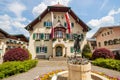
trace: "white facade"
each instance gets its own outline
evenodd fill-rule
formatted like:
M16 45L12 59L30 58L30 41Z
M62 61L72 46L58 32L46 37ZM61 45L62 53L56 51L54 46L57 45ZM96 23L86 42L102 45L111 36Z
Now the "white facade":
M29 24L26 28L32 27L32 30L29 30L30 35L29 44L29 50L32 54L32 58L34 58L38 56L45 56L43 57L48 58L50 56L56 57L61 56L67 56L74 55L73 47L72 49L71 46L72 48L74 44L74 40L73 38L69 39L67 39L69 38L65 36L68 35L66 34L71 35L76 34L82 35L80 43L81 47L80 47L81 49L79 53L83 51L82 50L84 46L86 43L86 32L88 31L84 31L83 26L80 25L78 21L77 23L76 21L73 17L73 15L69 14L70 20L71 24L72 22L71 29L71 33L69 34L68 31L66 24L65 26L66 20L65 16L66 12L61 12L51 11L50 12L49 12L41 19L40 15L39 18L40 21L39 21L33 25L29 25L35 22L34 21ZM49 22L52 23L52 16L51 12L54 14L53 15L53 19L54 35L55 37L53 39L49 38L47 39L45 38L45 34L46 34L50 35L51 33L52 28L51 24L50 26L45 26L45 22ZM40 34L43 34L43 38L39 37L42 35ZM45 12L41 13L44 14L44 13ZM56 32L55 30L56 28ZM35 34L37 35L34 35ZM57 37L58 36L60 37Z

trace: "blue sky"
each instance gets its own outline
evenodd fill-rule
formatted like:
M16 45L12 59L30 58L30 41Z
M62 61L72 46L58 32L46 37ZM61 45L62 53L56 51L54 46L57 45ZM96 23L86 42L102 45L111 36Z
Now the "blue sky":
M27 25L37 17L48 5L53 5L58 3L58 1L60 2L60 4L71 7L71 8L81 20L83 20L88 26L92 28L92 30L87 33L87 37L90 38L99 28L100 27L111 26L116 25L120 25L120 0L5 0L0 0L0 28L1 28L7 32L11 34L23 34L27 36L29 36L29 32L24 29L25 26Z

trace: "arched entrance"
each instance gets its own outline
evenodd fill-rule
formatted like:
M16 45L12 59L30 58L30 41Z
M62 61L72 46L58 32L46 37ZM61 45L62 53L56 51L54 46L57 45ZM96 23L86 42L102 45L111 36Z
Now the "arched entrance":
M56 49L56 56L59 56L57 57L62 56L62 47L61 46L57 46Z

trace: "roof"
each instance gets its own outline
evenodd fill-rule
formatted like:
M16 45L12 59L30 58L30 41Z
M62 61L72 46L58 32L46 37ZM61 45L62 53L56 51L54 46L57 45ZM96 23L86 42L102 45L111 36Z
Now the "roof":
M53 5L51 6L58 7L67 7L65 6L61 4L60 5L58 1L58 4Z
M19 37L21 41L29 42L28 41L28 39L22 34L11 35L6 32L0 28L0 32L3 34L5 34L3 35L7 38L18 40Z
M92 38L96 38L96 36L97 36L105 29L109 29L116 28L120 28L120 25L116 26L112 26L100 27L96 33L92 36Z
M57 5L49 6L39 15L39 16L26 26L25 29L27 29L29 32L29 30L33 30L34 25L35 25L39 22L44 18L46 14L52 11L53 12L68 12L74 19L77 23L83 27L83 31L87 31L86 32L90 30L90 28L80 19L79 18L71 9L70 7L67 7L60 4L55 4Z
M28 42L28 39L22 34L19 34L15 35L11 35L17 38L17 40L20 39L22 41Z
M96 39L94 38L88 38L87 41L96 41Z
M0 28L0 33L1 33L6 37L11 36L9 34Z

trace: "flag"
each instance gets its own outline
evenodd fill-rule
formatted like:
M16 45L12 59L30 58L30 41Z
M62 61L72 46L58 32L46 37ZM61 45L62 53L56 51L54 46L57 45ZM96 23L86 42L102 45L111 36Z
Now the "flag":
M68 33L71 33L71 25L69 16L68 11L65 15L67 25Z
M53 40L54 36L54 32L53 21L53 12L51 12L51 17L52 27L50 36Z
M54 37L54 28L52 26L51 33L51 35L50 36L52 40Z

